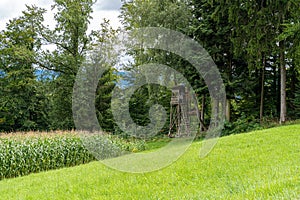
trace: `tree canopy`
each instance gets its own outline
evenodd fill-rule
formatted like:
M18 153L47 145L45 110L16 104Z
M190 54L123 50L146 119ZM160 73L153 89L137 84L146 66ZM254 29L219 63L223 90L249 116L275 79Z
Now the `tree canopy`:
M123 2L119 17L123 25L121 29L130 30L146 27L162 27L181 32L197 41L209 53L219 70L226 88L226 127L222 134L227 134L260 128L273 122L284 123L289 120L298 119L300 111L300 24L299 20L300 6L298 0L213 1L208 0L131 0ZM52 7L56 24L53 30L43 24L46 10L35 6L27 6L20 17L11 19L0 33L0 131L75 129L72 111L72 96L76 75L86 60L91 59L91 52L116 36L120 31L111 29L108 20L98 26L98 30L88 31L95 0L54 0ZM191 64L181 57L170 52L154 49L130 49L125 53L132 59L120 70L127 75L131 72L139 73L143 64L156 63L168 65L185 76L196 93L201 119L205 126L209 124L212 104L207 85ZM107 63L109 68L98 81L95 97L96 114L99 122L105 131L113 133L120 133L111 111L111 91L123 89L117 83L120 73L116 62ZM142 126L149 124L148 110L152 105L160 103L170 115L170 104L171 92L166 88L158 85L148 84L135 91L130 101L129 109L134 122ZM168 119L161 134L167 134L169 123ZM42 47L50 44L56 48L51 51ZM130 85L132 80L128 75L126 83ZM122 106L121 100L118 106Z

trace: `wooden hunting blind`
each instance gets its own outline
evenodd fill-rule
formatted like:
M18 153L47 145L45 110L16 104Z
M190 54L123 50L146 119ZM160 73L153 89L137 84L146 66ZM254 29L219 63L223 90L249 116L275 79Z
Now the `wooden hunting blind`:
M183 85L179 85L172 88L172 93L170 105L170 116L169 137L178 137L191 136L191 124L192 118L196 118L201 125L203 125L203 121L200 119L200 115L197 102L195 98L191 96L190 92L187 87ZM175 131L175 136L174 134Z

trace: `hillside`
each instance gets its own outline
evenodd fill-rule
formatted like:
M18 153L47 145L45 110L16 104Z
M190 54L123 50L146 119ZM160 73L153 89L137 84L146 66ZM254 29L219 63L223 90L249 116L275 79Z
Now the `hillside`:
M0 181L0 199L300 199L300 125L292 125L244 134L228 136L220 139L213 151L204 159L198 158L201 142L195 142L184 155L174 164L160 171L143 174L122 173L108 168L98 162L94 162L86 165L41 173L18 178Z

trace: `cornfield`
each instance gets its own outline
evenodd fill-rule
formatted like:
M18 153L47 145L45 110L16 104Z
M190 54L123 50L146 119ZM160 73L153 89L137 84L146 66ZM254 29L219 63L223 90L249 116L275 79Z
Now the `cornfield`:
M105 159L111 157L121 156L123 151L128 151L143 150L145 146L143 142L131 142L123 140L123 139L110 136L103 137L95 136L89 137L89 139L82 141L79 136L72 134L65 134L61 135L41 136L17 137L0 137L0 179L17 177L48 170L74 166L90 162L96 160L95 156L90 152L97 151L96 159ZM93 141L90 146L92 149L87 150L86 146L85 146L83 141Z

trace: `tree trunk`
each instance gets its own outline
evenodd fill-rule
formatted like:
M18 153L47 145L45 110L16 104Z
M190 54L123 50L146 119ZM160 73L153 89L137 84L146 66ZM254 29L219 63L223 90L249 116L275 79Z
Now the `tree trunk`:
M277 70L277 66L275 65L272 66L272 67L274 75L273 76L273 91L272 95L274 95L274 103L275 101L274 110L274 117L278 118L278 113L280 113L280 96L278 91L280 91L278 85L280 85L280 79L276 76L278 76Z
M285 64L284 47L284 41L281 41L279 45L280 47L280 78L281 82L280 89L280 124L282 124L286 122L286 115L287 111L286 104L286 68Z
M280 90L281 85L281 81L280 74L281 74L280 70L280 66L278 67L277 76L277 89L276 93L277 97L276 95L277 99L277 106L276 104L277 108L277 115L280 120L280 111L281 99L280 95L282 94L280 94L281 88Z
M212 106L213 110L212 108L213 115L212 115L213 117L212 122L214 122L210 124L212 124L212 127L218 127L220 118L219 117L220 103L218 98L212 98Z
M294 99L295 97L296 88L297 78L297 71L295 67L295 65L291 65L290 68L292 74L291 75L290 89L291 99Z
M205 106L206 99L206 95L204 94L203 93L201 107L201 111L200 118L203 123L205 119L205 108L206 104ZM202 125L201 123L200 128L200 130L203 131L205 129Z
M260 124L262 124L263 120L264 104L264 90L265 74L265 67L266 63L265 60L265 56L263 56L262 61L262 66L261 81L261 92L260 107Z
M230 99L226 99L226 119L229 123L230 121L231 115L231 111L230 113L231 106Z
M226 99L225 115L225 119L229 122L230 122L231 114L231 97L235 95L234 94L230 94L229 95ZM232 80L232 59L230 55L228 70L227 73L228 77L228 81L231 82ZM230 87L230 93L231 93L232 89Z

